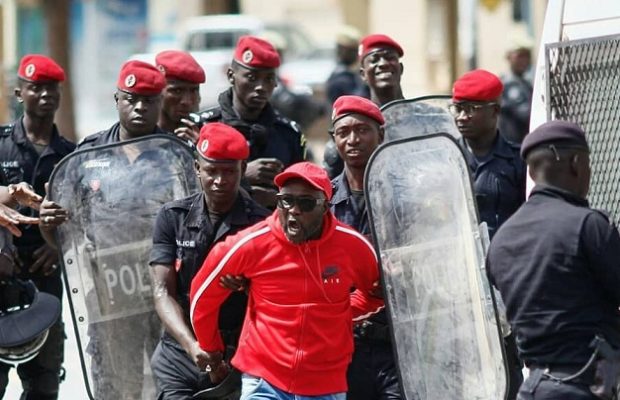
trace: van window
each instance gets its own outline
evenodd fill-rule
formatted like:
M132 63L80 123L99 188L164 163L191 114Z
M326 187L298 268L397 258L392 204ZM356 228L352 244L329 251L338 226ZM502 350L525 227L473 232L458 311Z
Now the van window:
M235 47L240 36L249 34L249 31L205 31L192 33L187 40L187 51L193 51L222 50L234 48Z

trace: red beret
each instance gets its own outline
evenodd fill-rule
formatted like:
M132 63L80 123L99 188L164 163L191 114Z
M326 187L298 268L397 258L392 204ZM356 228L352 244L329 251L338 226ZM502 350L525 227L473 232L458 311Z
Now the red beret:
M387 48L391 48L397 51L399 57L402 57L404 54L402 47L395 41L387 35L379 34L373 34L367 36L362 39L358 48L358 55L361 61L368 55L375 50Z
M234 128L228 125L216 122L206 124L201 128L199 139L196 145L196 149L200 156L208 160L244 160L248 158L250 153L248 142L242 134Z
M287 181L294 178L302 179L317 189L323 192L328 200L330 200L332 196L332 187L331 182L325 170L315 164L308 162L300 162L290 166L275 177L274 181L278 188L282 188Z
M151 96L160 94L166 84L164 76L157 68L150 64L140 61L127 61L121 68L117 84L117 86L120 90L138 95Z
M18 70L18 75L21 79L33 82L53 81L57 81L61 82L65 80L65 72L55 61L50 58L43 55L35 54L25 55L21 60Z
M246 35L240 37L234 54L234 60L238 63L248 68L276 68L280 66L280 59L279 55L273 46L268 41L252 36Z
M453 101L491 101L500 97L503 90L503 85L501 81L497 76L490 72L482 69L478 69L466 73L459 78L453 85Z
M199 84L204 83L206 79L204 70L190 54L186 52L174 50L169 50L158 53L156 57L156 65L159 70L164 73L166 79L173 79Z
M385 121L379 108L375 103L363 97L351 95L340 96L334 103L332 115L332 124L341 118L351 114L360 114L368 117L379 123L379 125L383 125Z

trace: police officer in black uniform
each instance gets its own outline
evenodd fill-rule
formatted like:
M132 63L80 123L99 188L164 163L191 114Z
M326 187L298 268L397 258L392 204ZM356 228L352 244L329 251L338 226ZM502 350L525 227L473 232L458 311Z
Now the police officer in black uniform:
M348 26L343 26L337 34L336 43L336 49L337 65L330 75L326 83L326 91L328 100L332 105L340 96L347 95L356 95L370 98L370 94L368 86L362 81L357 64L358 56L358 47L361 36L355 28Z
M489 234L492 239L497 230L520 206L525 201L526 179L526 167L519 155L520 146L505 139L499 132L497 128L503 85L497 76L485 70L474 70L463 75L454 83L452 102L449 109L462 136L459 141L471 173L480 219L487 224ZM523 380L521 371L522 367L517 355L513 335L506 335L505 341L510 379L508 399L515 399L518 388Z
M343 172L332 181L333 195L331 202L331 209L337 219L351 226L367 237L371 234L364 196L363 185L364 173L370 156L383 140L384 133L383 129L384 119L377 105L367 99L356 96L342 96L334 102L333 122L333 135L337 150L345 165ZM399 385L398 374L394 358L389 327L385 309L354 327L355 347L353 357L347 373L348 387L347 398L352 400L397 399L403 398Z
M153 286L156 309L164 326L165 331L151 360L151 364L159 389L158 399L191 399L193 394L210 386L210 380L204 372L208 360L205 352L200 348L192 330L189 318L190 313L189 292L192 279L201 266L210 248L219 241L232 234L265 218L270 212L254 202L240 185L249 152L247 141L237 130L221 123L211 123L203 126L197 146L198 159L196 163L196 171L202 186L202 192L167 204L161 209L156 220L150 264L152 268ZM220 315L220 327L228 346L235 347L244 316L247 299L244 292L238 291L230 296Z
M166 86L162 92L161 109L159 116L158 125L163 130L174 134L178 137L193 144L198 140L199 128L190 115L198 111L200 102L200 85L206 81L205 71L189 53L176 50L166 50L157 54L155 61L157 68L164 73L166 80Z
M502 223L506 221L519 207L525 200L526 167L519 155L520 145L508 141L501 136L497 128L497 123L500 110L500 102L503 86L498 77L486 70L475 70L462 75L453 85L453 102L449 107L458 129L462 136L459 141L468 163L474 182L474 189L481 220L487 223L491 238Z
M163 157L152 157L153 153L164 149L132 153L123 158L111 155L112 150L102 150L92 153L92 157L84 162L89 164L79 169L84 176L76 177L75 202L96 202L109 207L99 207L98 211L88 210L80 214L88 239L98 246L94 250L113 247L132 240L132 233L152 227L150 220L145 226L145 218L137 218L130 229L119 230L115 228L119 221L130 221L137 215L150 212L154 204L164 204L158 194L150 193L146 197L143 188L162 182L156 175L166 173L165 166L160 165ZM159 333L159 323L153 311L146 315L131 316L91 323L88 328L89 339L87 351L92 357L91 371L94 385L93 392L96 399L140 398L143 384L143 358L134 356L137 348L145 349L148 355L154 350ZM121 67L114 96L118 112L119 120L108 129L86 137L78 146L78 150L120 142L158 133L165 134L157 125L161 102L161 92L166 84L163 73L152 65L138 61L129 61ZM68 211L45 198L41 207L41 228L49 243L55 243L53 234L56 227L68 219ZM131 350L110 347L110 338L120 336L127 332L134 332L123 340ZM99 297L99 303L108 306L113 303ZM85 296L98 296L98 291L92 291ZM161 188L161 192L174 190L167 188ZM123 204L120 210L115 204Z
M18 85L15 91L16 98L24 106L24 115L12 124L0 127L0 162L8 183L15 184L24 181L29 183L40 196L45 194L44 186L50 176L55 164L75 149L74 144L61 137L54 122L54 116L60 101L60 83L66 78L63 69L50 58L40 55L26 55L20 62L18 73ZM61 379L64 345L64 325L60 318L51 329L46 343L37 357L31 361L20 365L18 371L24 390L23 399L56 399ZM62 300L62 285L56 251L44 242L37 226L26 226L22 236L15 240L21 265L18 277L25 280L32 279L40 291L49 293ZM0 391L8 384L7 374L10 368L7 364L0 364ZM23 208L19 210L30 216L37 217L37 210Z
M499 122L500 131L503 136L510 141L517 143L521 143L524 137L528 133L530 120L533 86L530 77L528 73L531 67L531 44L524 42L514 44L514 47L508 52L506 57L509 63L510 71L501 77L504 88L502 96L501 111Z
M404 97L400 83L404 68L399 59L405 54L402 48L395 40L386 35L380 34L373 34L365 37L361 40L358 50L358 55L360 62L360 76L370 89L370 99L376 104L381 107L392 101L404 99ZM342 173L343 163L338 154L334 142L330 140L326 144L323 165L331 179Z
M552 121L542 125L525 137L521 152L530 169L530 175L536 184L528 200L499 230L491 243L487 261L487 270L491 281L499 290L506 306L508 319L516 335L519 353L531 373L519 390L519 399L548 400L552 399L593 400L599 398L592 393L589 386L595 383L596 357L592 358L594 350L590 345L597 335L616 349L620 348L620 317L618 310L620 303L620 237L617 230L604 213L590 208L586 199L590 181L589 150L584 132L577 124L561 121ZM617 372L610 383L616 384Z
M269 101L276 85L276 69L281 63L277 52L269 42L252 36L242 36L239 40L227 75L232 87L219 95L219 106L200 113L201 119L205 122L222 122L235 128L243 134L250 143L250 155L245 177L251 188L251 196L265 207L275 208L275 196L277 191L273 183L273 178L287 166L305 159L305 138L294 122L287 120L274 111Z

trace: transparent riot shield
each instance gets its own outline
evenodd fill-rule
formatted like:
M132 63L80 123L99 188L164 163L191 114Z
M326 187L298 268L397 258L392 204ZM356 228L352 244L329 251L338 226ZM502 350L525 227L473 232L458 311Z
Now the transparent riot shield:
M445 132L456 138L461 137L454 121L454 117L448 112L448 106L451 102L451 96L437 95L439 96L427 96L390 102L383 107L381 111L385 119L385 142L400 139L423 135L432 134L439 132Z
M89 398L100 400L153 399L155 395L154 383L148 362L161 333L161 327L154 309L148 262L152 243L153 226L156 214L164 203L190 195L198 190L192 153L186 145L172 136L154 135L138 139L77 151L64 159L57 165L50 179L48 196L70 212L70 220L58 227L56 235L63 262L66 286Z
M495 400L505 398L506 376L496 308L484 269L484 244L485 228L480 228L467 164L457 143L447 134L435 134L394 141L383 145L373 154L366 171L365 188L373 238L379 251L386 304L390 318L397 361L404 393L407 400L464 400Z

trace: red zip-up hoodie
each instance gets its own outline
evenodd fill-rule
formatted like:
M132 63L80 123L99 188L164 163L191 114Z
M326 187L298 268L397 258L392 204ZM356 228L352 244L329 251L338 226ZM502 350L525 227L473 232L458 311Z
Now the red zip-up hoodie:
M208 352L223 351L224 347L217 326L219 307L231 292L218 284L220 277L226 274L243 275L251 280L248 307L237 351L232 361L233 365L241 371L264 379L275 387L292 394L314 396L347 391L346 372L353 351L352 320L365 318L383 307L383 301L368 294L379 277L376 255L371 245L354 229L336 220L330 212L325 215L322 237L297 245L288 241L278 219L277 210L267 219L228 238L213 248L192 282L190 295L192 324L201 348Z

